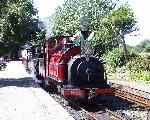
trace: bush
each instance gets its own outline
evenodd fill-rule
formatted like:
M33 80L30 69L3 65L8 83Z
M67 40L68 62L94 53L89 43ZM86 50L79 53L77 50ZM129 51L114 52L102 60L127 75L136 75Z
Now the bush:
M140 70L145 71L150 71L150 59L148 58L143 57L139 56L129 61L126 66L127 66L128 70L131 71L142 71Z
M134 49L128 48L128 60L126 64L124 53L123 49L119 48L116 48L106 54L102 56L106 62L106 67L107 73L111 78L112 76L114 77L122 79L142 80L150 80L150 55L148 54L143 54L139 55Z
M130 71L130 72L129 76L131 80L144 80L149 81L150 79L150 72L148 71Z
M139 56L137 57L136 58L131 60L127 63L126 67L129 72L129 77L133 80L150 80L150 60L148 56L146 57Z
M106 62L106 67L109 71L114 72L116 72L116 68L118 67L122 67L122 66L126 65L126 62L124 54L124 50L121 48L114 48L113 50L104 55L103 56L103 57ZM139 55L132 49L128 49L128 61L133 59L137 57Z
M103 56L104 60L106 61L106 65L107 69L108 69L112 72L115 72L116 67L119 66L120 67L124 65L125 63L125 58L123 50L119 48L116 48L114 49Z

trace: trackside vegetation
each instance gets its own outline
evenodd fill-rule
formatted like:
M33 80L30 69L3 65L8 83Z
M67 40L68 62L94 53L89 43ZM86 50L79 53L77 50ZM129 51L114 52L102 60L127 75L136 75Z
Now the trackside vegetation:
M121 1L117 0L65 0L63 5L58 7L56 10L55 14L52 15L54 23L52 31L53 31L54 35L70 35L74 34L78 31L80 30L79 25L79 20L82 15L88 16L90 23L89 27L91 31L94 31L95 35L94 40L93 38L91 42L93 47L95 51L95 55L99 57L99 58L103 58L106 62L106 66L105 64L107 70L108 76L113 75L113 76L117 75L118 76L113 78L117 78L118 77L126 79L143 80L150 80L149 65L149 57L143 56L141 54L138 50L140 49L136 45L136 49L126 45L125 40L125 35L132 33L133 31L137 31L138 29L136 18L136 17L131 7L126 3L122 3ZM141 46L145 46L141 51L149 51L148 45L145 45L145 43Z

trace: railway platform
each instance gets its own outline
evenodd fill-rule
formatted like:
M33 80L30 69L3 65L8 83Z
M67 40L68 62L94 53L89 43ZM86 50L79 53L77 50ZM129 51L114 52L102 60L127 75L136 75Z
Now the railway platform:
M23 65L19 62L14 61L9 63L8 63L7 67L5 71L0 71L0 120L74 120L74 118L58 103L45 91L36 85L33 81L32 77L25 71Z

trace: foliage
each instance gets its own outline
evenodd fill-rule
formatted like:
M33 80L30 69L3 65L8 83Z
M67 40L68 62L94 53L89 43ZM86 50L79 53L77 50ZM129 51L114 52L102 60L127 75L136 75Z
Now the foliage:
M125 66L126 64L124 52L125 51L121 48L114 48L114 49L106 54L103 55L103 57L106 62L106 66L110 73L111 72L116 72L116 68L119 67ZM134 49L128 48L128 53L129 51L128 55L129 53L128 57L128 61L133 60L134 60L134 57L135 59L138 55L136 51Z
M131 60L130 60L126 66L126 67L130 74L129 75L130 78L136 80L150 80L150 56L148 57L149 56L145 57L146 56L142 57L144 56L139 56L135 58Z
M112 12L112 22L115 27L114 27L116 30L121 39L120 40L124 49L125 60L127 63L128 59L128 53L127 48L126 46L124 37L125 35L130 33L138 29L135 27L136 23L134 13L130 7L128 6L130 5L125 4L127 5L122 6L117 10Z
M130 46L128 49L129 52L128 63L125 63L124 58L123 50L119 48L116 48L109 52L103 56L106 62L106 66L107 72L109 76L110 79L110 77L112 78L113 76L113 80L115 78L123 79L142 80L150 80L150 55L146 54L140 54L132 48Z
M112 48L118 47L120 43L120 31L123 32L130 33L128 32L134 31L132 29L135 24L135 20L134 15L131 9L127 5L119 6L116 5L119 3L118 1L110 0L66 0L62 7L58 7L55 14L53 31L55 35L66 34L64 35L73 34L80 30L79 25L79 20L82 15L84 15L88 16L90 23L89 28L90 26L90 30L95 32L95 39L93 39L93 44L97 54L100 56L104 53L110 50L112 50Z
M41 34L41 30L38 27L38 19L36 15L37 14L37 10L33 7L33 4L31 0L2 0L0 6L0 13L1 11L0 18L0 44L3 45L0 49L1 53L0 54L10 51L18 46L25 44L27 42L35 42L39 40L38 35Z
M129 76L131 80L144 80L149 81L150 79L150 71L144 71L140 70L142 71L130 71L130 72Z
M108 68L110 69L108 70L112 70L110 71L115 72L115 68L118 66L120 66L120 67L124 65L125 64L124 61L125 57L124 59L124 54L123 49L119 48L114 48L114 49L103 56L104 60L106 61L107 67Z
M137 44L136 49L140 52L147 52L148 53L149 52L150 54L150 40L146 40L142 41L138 46Z
M135 28L136 22L134 12L132 10L129 6L130 5L126 4L121 6L116 10L112 11L112 15L111 13L110 19L111 19L113 24L120 34L124 35L132 32L136 30L136 26Z
M145 71L150 71L150 59L148 58L144 58L140 56L137 57L133 59L128 62L127 67L129 71L136 71L140 70Z

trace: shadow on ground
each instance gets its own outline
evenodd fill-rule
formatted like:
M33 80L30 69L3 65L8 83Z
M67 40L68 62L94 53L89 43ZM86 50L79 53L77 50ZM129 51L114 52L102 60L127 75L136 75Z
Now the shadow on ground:
M15 78L9 79L11 78L7 79L0 78L0 88L10 86L23 87L38 87L38 86L34 81L32 77L24 77L26 78L13 79Z

